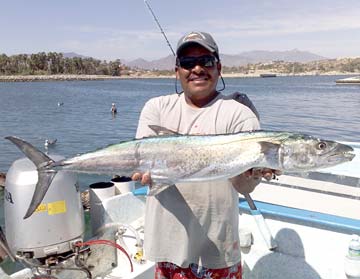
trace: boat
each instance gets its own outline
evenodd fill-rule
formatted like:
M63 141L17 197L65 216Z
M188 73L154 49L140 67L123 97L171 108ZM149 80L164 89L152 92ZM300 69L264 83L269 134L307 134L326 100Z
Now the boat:
M263 78L265 78L276 77L277 75L273 73L265 73L258 75Z
M353 235L360 235L360 142L346 142L354 148L356 156L352 161L333 167L305 174L284 174L271 181L263 181L251 194L254 204L249 203L239 193L239 222L240 245L242 254L243 278L318 278L335 279L360 278L360 241ZM42 216L48 218L47 223L36 220L42 214L35 214L27 220L21 221L26 207L19 213L20 219L13 230L17 232L17 236L26 239L30 227L49 233L55 227L49 227L50 223L64 233L61 240L71 244L61 253L56 251L60 245L49 238L47 247L41 250L25 251L19 246L27 244L17 239L11 239L6 244L13 257L25 267L10 275L0 273L0 278L135 278L140 279L153 278L154 270L154 263L147 260L143 253L145 204L148 187L136 188L121 184L129 181L111 183L102 181L98 186L90 185L90 224L92 233L86 240L82 233L77 233L74 227L78 226L82 231L83 215L79 206L80 199L75 187L50 187L51 195L61 195L65 191L71 191L68 202L76 205L67 209L71 217L72 227L67 228L67 221L51 223L62 214ZM13 164L7 175L6 187L16 187L25 168L29 166L23 158ZM59 171L57 177L61 180L52 182L74 184L76 177L61 176ZM15 172L17 179L12 186L12 176ZM22 226L28 228L26 232L17 230ZM13 212L11 222L19 217ZM57 212L62 211L61 204L57 204ZM10 198L8 190L7 195L7 204ZM70 210L79 210L77 215ZM39 277L45 273L50 277ZM15 241L17 248L11 246ZM12 189L13 199L16 193ZM10 216L5 211L5 218ZM71 229L76 234L70 235ZM29 243L34 239L28 238Z
M351 77L335 80L336 84L360 84L360 76L353 76L355 77Z

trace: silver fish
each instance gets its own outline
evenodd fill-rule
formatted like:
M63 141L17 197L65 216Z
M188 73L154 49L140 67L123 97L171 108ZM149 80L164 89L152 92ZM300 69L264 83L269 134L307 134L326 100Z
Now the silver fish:
M167 129L157 126L151 126L152 129L163 136L152 137L128 141L112 145L95 151L56 162L30 144L16 137L10 136L6 138L15 144L35 165L38 171L38 180L32 200L24 219L32 215L44 197L57 171L62 170L76 172L115 174L130 176L135 172L141 172L150 171L153 184L172 184L180 182L191 182L231 178L247 170L255 167L276 169L285 172L304 172L336 165L343 162L350 161L354 158L353 149L349 146L337 142L319 139L308 135L284 132L260 131L221 135L175 135Z

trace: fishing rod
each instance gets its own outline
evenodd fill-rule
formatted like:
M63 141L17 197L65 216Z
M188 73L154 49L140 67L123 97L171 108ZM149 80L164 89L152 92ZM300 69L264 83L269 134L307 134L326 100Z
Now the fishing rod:
M145 0L144 1L144 2L146 5L157 25L166 41L174 57L176 58L176 55L165 33L160 24L160 23L155 15L155 14L152 9L149 3ZM184 91L178 92L177 83L177 77L175 80L175 92L179 95Z
M144 4L145 3L147 7L154 19L161 32L167 43L167 44L169 47L171 51L175 58L176 56L176 55L167 37L160 24L151 7L149 3L145 0L144 0Z

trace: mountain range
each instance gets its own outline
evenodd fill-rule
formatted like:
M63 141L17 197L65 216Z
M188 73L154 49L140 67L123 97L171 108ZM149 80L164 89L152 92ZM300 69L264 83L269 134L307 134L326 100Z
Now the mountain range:
M236 67L245 65L250 64L261 63L265 63L275 61L298 62L303 63L313 61L324 60L328 58L306 51L302 51L297 49L285 51L267 51L259 50L244 52L238 54L232 55L224 54L220 54L220 58L223 66L232 67ZM150 61L140 58L130 61L128 61L121 59L122 63L132 68L137 68L147 70L170 70L174 69L175 59L171 54L166 57Z
M81 55L74 52L69 52L65 53L62 53L64 58L72 58L76 57L83 58L90 58L87 56Z

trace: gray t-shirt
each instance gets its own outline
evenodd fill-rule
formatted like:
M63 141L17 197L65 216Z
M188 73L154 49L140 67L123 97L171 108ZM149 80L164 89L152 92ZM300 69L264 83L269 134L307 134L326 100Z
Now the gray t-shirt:
M183 183L170 186L161 191L147 197L145 223L145 255L147 259L157 262L167 261L186 268L192 263L209 268L222 268L234 265L240 261L240 252L238 232L238 194L229 180L215 182ZM254 113L246 106L236 101L230 96L219 95L210 103L206 106L201 108L195 108L188 105L183 95L172 94L151 99L146 103L141 113L136 138L140 138L155 135L154 131L150 129L147 125L157 125L182 134L225 134L259 129L259 122Z

